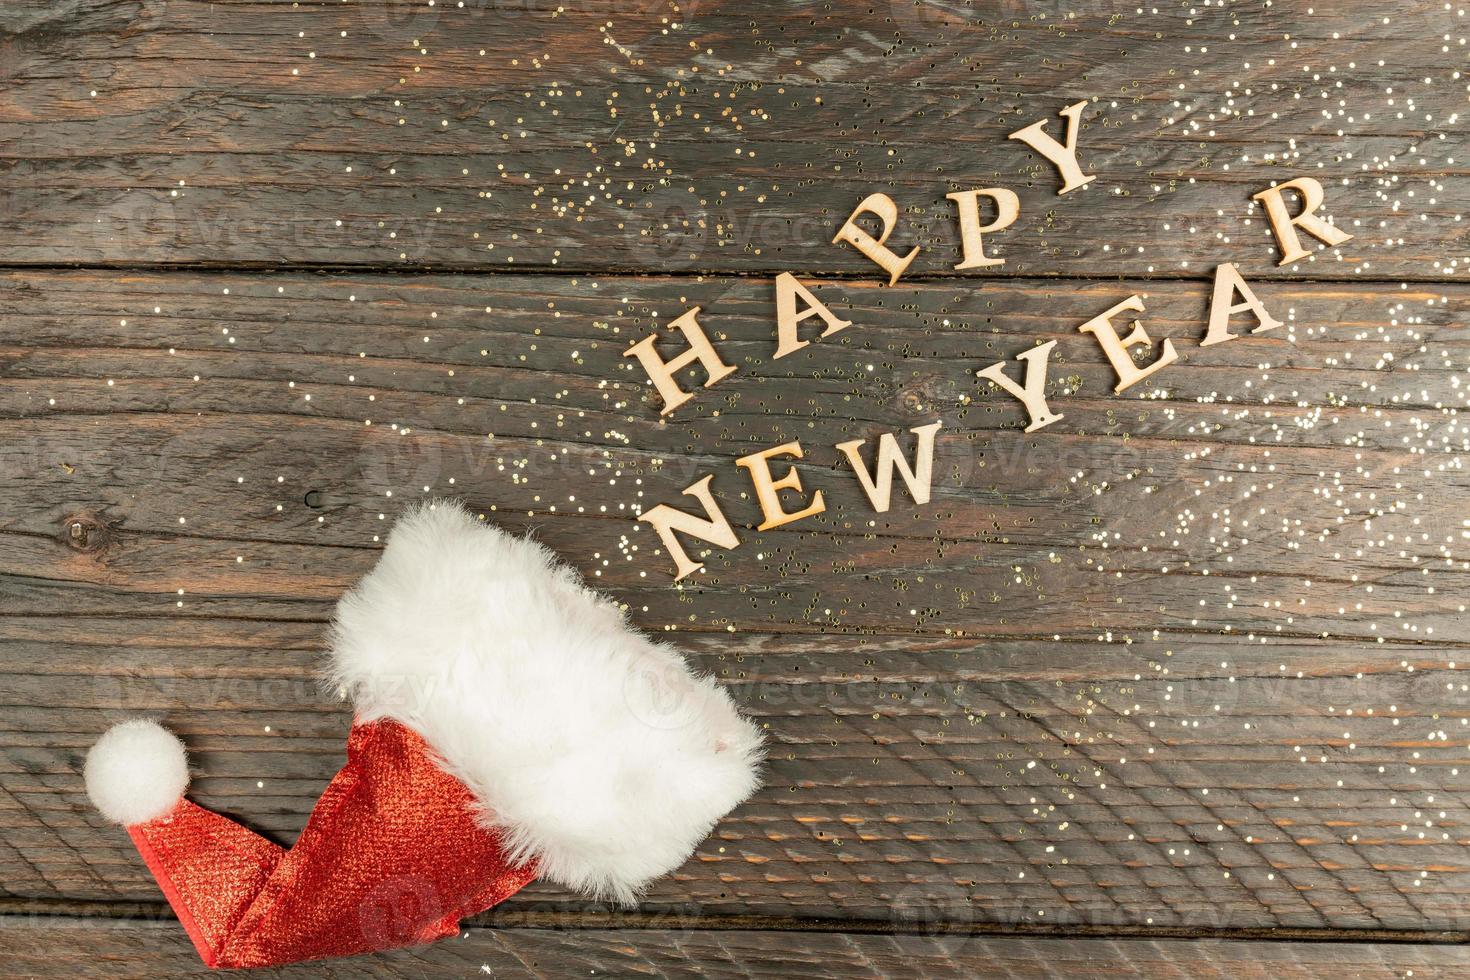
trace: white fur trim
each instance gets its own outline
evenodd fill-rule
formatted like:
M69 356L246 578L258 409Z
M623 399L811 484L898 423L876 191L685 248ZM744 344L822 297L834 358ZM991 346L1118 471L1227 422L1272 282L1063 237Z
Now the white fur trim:
M636 632L612 602L585 587L575 571L558 563L546 548L478 521L453 501L440 501L409 513L394 527L379 563L339 604L332 636L331 680L353 698L360 719L394 718L419 732L483 806L483 823L500 831L515 861L535 859L541 876L589 894L631 901L644 885L681 865L721 817L755 790L762 738L756 728L737 713L727 693L711 678L694 674L677 652Z
M179 739L156 722L140 719L122 722L108 730L89 750L84 769L84 779L87 792L95 807L110 821L127 826L145 823L169 813L183 796L189 782L186 751Z

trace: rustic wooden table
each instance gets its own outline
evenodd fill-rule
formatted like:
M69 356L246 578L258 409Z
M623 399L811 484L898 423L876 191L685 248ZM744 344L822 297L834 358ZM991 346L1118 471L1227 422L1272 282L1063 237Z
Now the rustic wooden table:
M197 799L289 843L339 760L349 715L312 681L333 601L372 564L393 516L426 495L461 496L499 525L538 536L723 681L771 737L766 786L634 910L589 903L539 883L472 924L458 942L280 972L287 975L1464 976L1470 932L1470 646L1465 636L1470 375L1466 4L1436 0L1024 3L569 0L312 0L6 0L0 21L0 967L8 975L188 976L202 970L129 839L90 810L78 775L85 748L115 719L164 717L191 745ZM694 305L736 373L668 417L624 348ZM939 419L932 502L874 514L833 445ZM707 474L743 541L678 586L639 512ZM1281 268L1254 192L1298 174L1319 178L1349 243ZM1147 296L1149 333L1176 341L1182 361L1122 395L1083 321L1134 292ZM795 438L828 512L768 533L735 458ZM778 361L771 360L773 275L796 272L854 326ZM1021 220L986 243L1005 265L961 272L949 192L990 185L1019 193ZM1233 261L1284 326L1212 348L1198 345L1215 266ZM1027 435L1021 405L975 371L1054 338L1052 395L1065 420ZM832 235L873 190L900 203L894 247L924 249L898 286ZM1006 134L1081 99L1087 189L1059 197L1053 168Z

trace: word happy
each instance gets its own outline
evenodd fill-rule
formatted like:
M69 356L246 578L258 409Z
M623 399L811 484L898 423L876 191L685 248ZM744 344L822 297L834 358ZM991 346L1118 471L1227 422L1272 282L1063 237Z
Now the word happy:
M871 470L863 459L864 439L837 444L874 509L881 514L890 508L895 473L901 476L915 505L929 501L935 437L942 424L937 421L908 430L915 436L912 462L903 455L894 432L881 434ZM669 359L658 352L659 334L650 334L624 352L639 362L662 399L665 417L695 396L678 384L676 373L697 364L705 371L707 389L738 370L724 361L699 324L697 305L667 325L682 336L685 348ZM1140 367L1130 348L1152 348L1152 341L1138 315L1146 312L1142 296L1133 293L1076 328L1095 339L1116 376L1115 395L1173 364L1179 358L1172 341L1165 338L1154 360ZM1297 236L1300 229L1331 248L1353 237L1315 214L1323 201L1323 187L1312 177L1298 177L1253 195L1262 202L1281 254L1279 265L1291 264L1309 255ZM702 516L663 503L642 512L638 519L652 525L676 565L676 581L704 567L688 555L679 534L725 549L737 548L740 539L712 496L713 473L682 490L703 506ZM956 271L1004 265L1004 259L986 255L985 236L1005 230L1020 216L1018 195L1005 187L988 187L947 194L955 204L962 256ZM798 510L786 510L779 492L806 493L794 464L778 477L771 470L773 459L804 457L800 442L793 441L738 458L736 466L745 470L762 513L761 532L826 511L822 491L814 490ZM859 203L832 240L851 246L888 274L888 287L897 284L921 249L916 245L901 257L886 245L900 218L896 203L885 193L873 193ZM823 325L819 340L853 325L835 314L791 273L783 272L775 278L775 361L812 343L798 334L807 320L818 319ZM1021 367L1016 380L1006 373L1007 361L996 362L976 373L1018 400L1029 418L1025 432L1035 432L1064 418L1049 405L1045 392L1052 340L1015 356ZM1236 339L1229 326L1232 316L1249 312L1256 322L1250 333L1263 333L1279 326L1231 262L1217 266L1202 348ZM1063 196L1092 182L1077 161L1077 141L1084 100L1060 111L1065 123L1062 142L1047 134L1045 119L1008 135L1025 144L1055 167L1062 181L1057 193ZM875 238L856 223L862 214L876 218L882 230ZM1301 208L1293 216L1282 194L1290 189L1300 196ZM995 217L982 224L982 199L988 202ZM1117 320L1131 320L1131 330L1120 335Z

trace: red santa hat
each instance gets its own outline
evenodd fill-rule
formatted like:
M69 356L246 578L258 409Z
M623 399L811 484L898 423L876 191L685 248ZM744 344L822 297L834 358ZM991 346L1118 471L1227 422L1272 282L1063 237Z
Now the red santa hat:
M183 744L152 721L127 721L106 732L88 754L84 776L89 796L107 818L125 826L208 967L261 967L426 942L456 932L459 920L497 904L539 876L593 897L631 901L646 884L682 865L718 820L756 788L762 738L713 679L693 673L678 653L630 628L622 612L537 544L479 522L454 503L438 502L410 513L397 524L376 567L339 604L332 629L329 682L356 707L344 766L325 789L299 839L289 850L183 798L189 776Z

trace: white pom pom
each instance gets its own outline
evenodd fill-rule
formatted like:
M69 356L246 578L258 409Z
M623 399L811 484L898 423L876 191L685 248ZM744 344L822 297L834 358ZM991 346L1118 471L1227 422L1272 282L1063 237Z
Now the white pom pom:
M110 821L126 826L141 824L165 815L173 809L183 795L188 783L187 757L184 746L177 737L155 722L139 719L121 723L108 730L88 752L84 772L86 790L95 807Z

